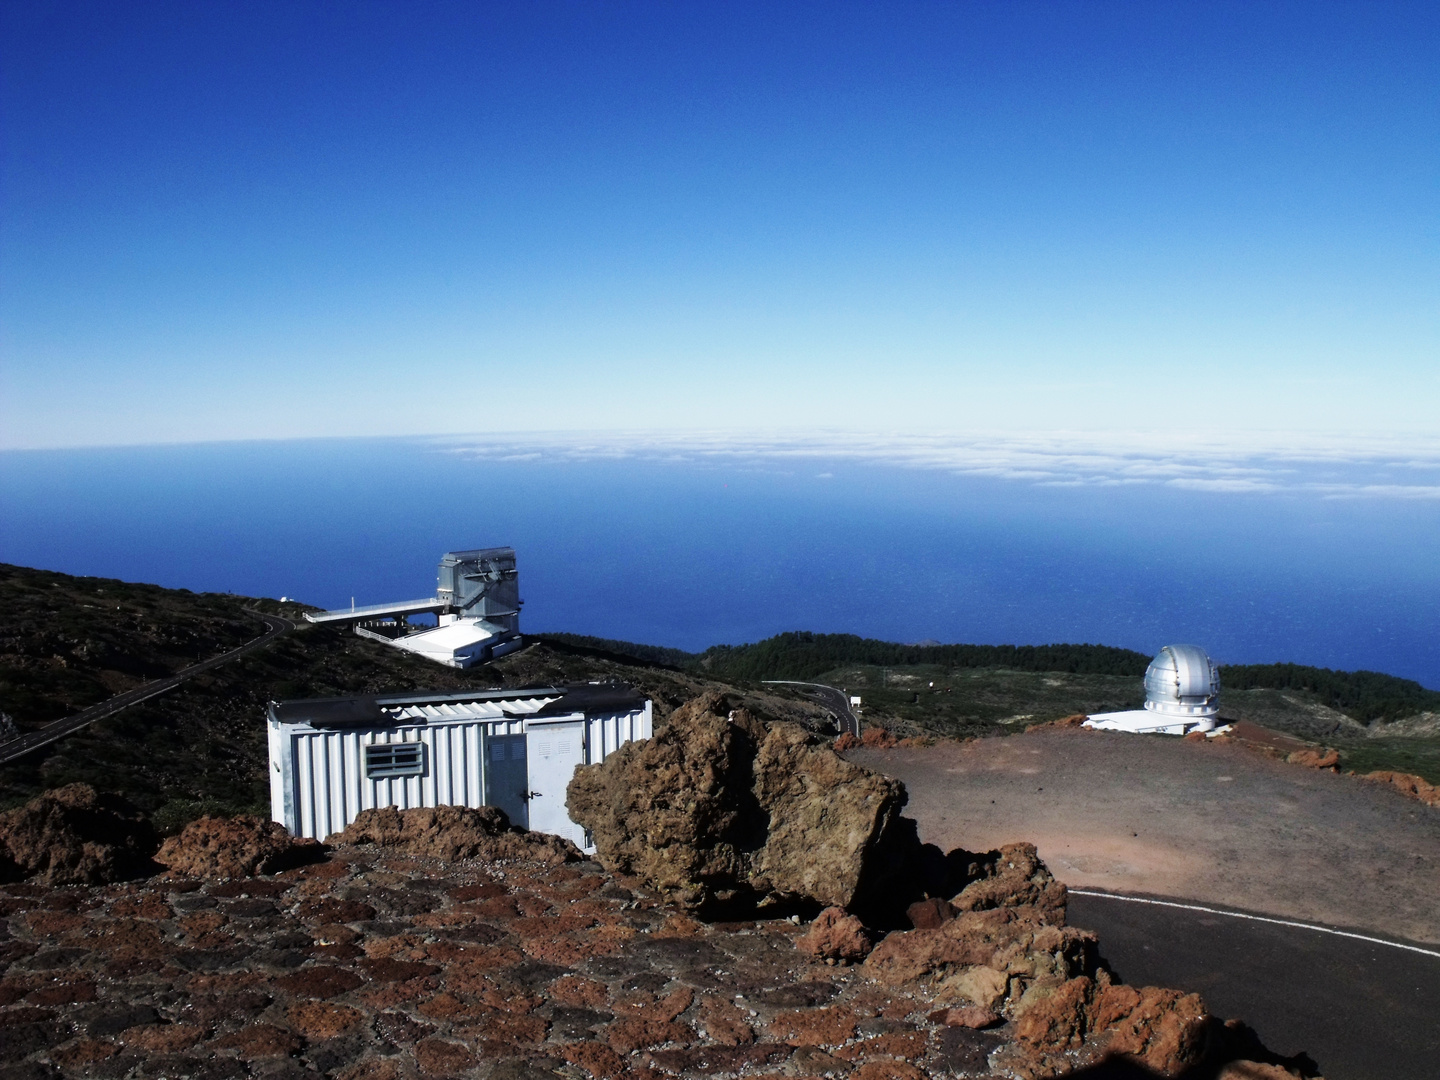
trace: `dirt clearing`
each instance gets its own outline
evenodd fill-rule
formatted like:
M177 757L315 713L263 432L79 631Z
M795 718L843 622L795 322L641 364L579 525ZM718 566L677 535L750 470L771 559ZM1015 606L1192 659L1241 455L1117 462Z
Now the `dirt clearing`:
M849 758L904 781L911 795L906 814L918 820L922 839L941 847L985 850L1029 839L1057 877L1070 886L1191 899L1335 926L1375 931L1423 943L1440 944L1440 813L1377 784L1276 761L1234 745L1199 744L1169 737L1059 730L927 747L853 751Z

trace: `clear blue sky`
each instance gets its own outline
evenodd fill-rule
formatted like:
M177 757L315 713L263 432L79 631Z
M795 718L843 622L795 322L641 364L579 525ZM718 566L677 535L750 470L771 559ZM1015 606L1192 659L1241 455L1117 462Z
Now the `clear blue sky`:
M0 447L234 438L572 428L858 428L880 431L1187 426L1436 433L1440 419L1440 6L1433 3L709 3L4 3L0 40Z

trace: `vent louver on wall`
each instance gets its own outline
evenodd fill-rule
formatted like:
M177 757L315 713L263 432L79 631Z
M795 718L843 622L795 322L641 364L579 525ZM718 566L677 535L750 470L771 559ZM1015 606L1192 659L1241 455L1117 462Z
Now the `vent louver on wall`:
M389 744L374 744L365 747L365 762L367 779L385 779L395 777L418 776L424 774L424 743L393 743Z

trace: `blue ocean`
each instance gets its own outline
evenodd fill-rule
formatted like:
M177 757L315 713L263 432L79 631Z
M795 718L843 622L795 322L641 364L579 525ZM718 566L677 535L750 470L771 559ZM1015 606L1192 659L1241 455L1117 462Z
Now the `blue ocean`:
M203 590L292 598L331 608L430 595L438 557L447 550L508 544L518 550L526 631L560 630L696 650L797 629L852 633L889 640L991 643L1098 642L1150 652L1169 642L1197 642L1223 663L1291 662L1393 673L1440 690L1440 458L1392 448L1341 454L1313 450L1241 452L1205 447L1161 454L1127 446L1099 452L1078 443L872 441L836 436L812 440L539 438L328 440L0 453L0 561Z

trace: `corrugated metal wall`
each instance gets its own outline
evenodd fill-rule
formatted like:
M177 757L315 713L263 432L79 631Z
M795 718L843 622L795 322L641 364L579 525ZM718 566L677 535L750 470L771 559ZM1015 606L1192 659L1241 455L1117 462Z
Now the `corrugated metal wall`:
M485 734L520 734L524 723L518 720L426 725L380 730L296 730L289 732L294 819L284 822L294 835L323 839L347 826L364 809L393 806L403 809L444 805L482 806L484 800ZM426 764L424 775L373 780L365 778L364 745L420 741L425 746Z
M651 738L652 733L651 706L648 701L643 712L606 715L593 715L588 718L585 763L599 763L623 743Z

